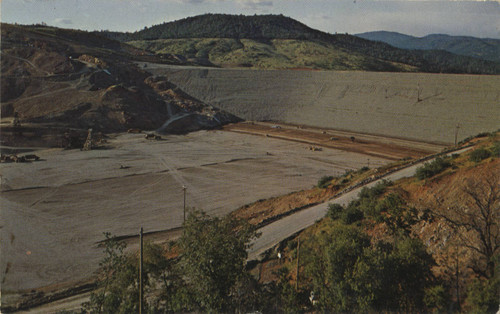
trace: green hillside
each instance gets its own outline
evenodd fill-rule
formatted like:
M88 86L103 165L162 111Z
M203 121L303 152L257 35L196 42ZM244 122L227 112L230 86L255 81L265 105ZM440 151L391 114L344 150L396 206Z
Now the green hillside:
M257 15L253 16L214 14L207 14L153 26L134 33L101 32L101 34L148 50L155 53L174 54L205 61L220 66L241 66L261 68L300 68L384 71L411 71L439 73L500 74L500 63L455 55L449 52L434 50L408 50L397 48L382 42L377 42L346 34L330 34L312 29L301 23L282 15Z
M191 60L195 61L206 60L214 65L224 67L250 67L264 69L283 69L302 68L336 70L360 70L383 71L417 71L416 67L391 62L367 56L360 53L351 53L347 50L336 47L332 44L313 41L289 39L277 39L266 41L260 41L253 39L231 39L209 38L190 39L166 39L134 41L127 42L133 46L160 54L171 54L182 55Z

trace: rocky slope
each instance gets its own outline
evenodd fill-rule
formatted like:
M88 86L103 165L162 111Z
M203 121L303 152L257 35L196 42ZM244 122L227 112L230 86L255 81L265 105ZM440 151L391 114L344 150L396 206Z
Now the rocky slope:
M186 94L162 77L155 77L132 62L144 55L143 51L124 44L85 32L44 27L31 27L2 24L1 95L2 121L8 124L17 114L22 125L31 124L67 128L85 129L92 128L102 132L118 132L133 128L148 130L155 130L162 127L161 131L173 133L181 133L204 128L213 128L228 122L237 121L236 117L222 112ZM171 125L163 125L168 121L175 118L176 123Z

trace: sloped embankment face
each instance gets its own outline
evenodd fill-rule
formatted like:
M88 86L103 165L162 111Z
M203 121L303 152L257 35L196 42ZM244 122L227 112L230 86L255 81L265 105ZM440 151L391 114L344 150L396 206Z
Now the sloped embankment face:
M148 70L163 75L186 92L203 101L210 103L242 118L250 120L270 120L328 128L338 129L449 144L453 143L458 126L458 140L481 132L497 130L499 126L498 119L500 112L500 76L396 73L271 70L267 71L226 69L183 69L164 66L159 66L153 69L151 65Z

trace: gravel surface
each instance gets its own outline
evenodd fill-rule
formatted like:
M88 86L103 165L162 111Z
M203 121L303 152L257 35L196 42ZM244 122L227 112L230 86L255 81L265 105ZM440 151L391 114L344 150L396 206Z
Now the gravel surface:
M310 151L306 144L257 136L220 131L201 131L182 136L168 136L160 141L147 141L142 134L120 134L111 139L107 149L87 151L51 149L35 152L42 158L38 162L1 164L2 190L1 194L2 276L2 297L11 292L57 284L73 282L89 277L96 269L102 252L95 242L102 240L105 231L118 236L136 234L142 226L146 232L170 229L181 225L183 201L182 186L187 185L187 205L204 210L213 215L223 215L253 201L281 195L313 186L321 176L341 174L347 169L359 168L366 165L368 156L326 148L321 151ZM370 166L384 165L388 160L370 156Z

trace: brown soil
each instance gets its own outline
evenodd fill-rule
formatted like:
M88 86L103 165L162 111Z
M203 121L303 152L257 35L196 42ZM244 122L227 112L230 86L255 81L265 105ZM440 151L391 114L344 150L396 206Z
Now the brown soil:
M260 225L264 223L268 220L293 211L301 209L301 208L323 202L334 196L337 191L332 187L324 189L315 188L265 200L260 200L254 203L244 206L232 213L237 217L246 220L252 224L256 225Z
M439 151L445 146L405 140L393 138L371 136L363 134L333 130L329 130L283 124L278 124L247 122L242 123L226 125L223 129L228 131L265 136L309 144L311 150L318 149L325 147L360 153L371 156L386 158L392 160L396 160L404 158L419 158ZM419 146L423 148L413 148Z
M423 184L407 182L405 189L408 193L410 202L422 209L427 208L438 214L445 214L457 219L453 212L454 208L475 208L471 198L463 191L469 182L477 182L485 186L485 177L496 181L497 187L500 171L500 158L486 160L477 165L463 159L461 168L454 170L448 170L447 174L439 175ZM457 251L459 258L458 262L461 275L461 285L465 285L466 279L474 275L470 267L474 261L479 257L477 252L462 246L455 230L441 218L437 217L433 222L420 224L415 231L424 242L438 263L435 271L437 275L445 277L452 277L455 272ZM465 232L466 237L476 246L480 246L479 242L474 233L461 230L458 232ZM495 216L499 215L497 205Z
M3 125L10 124L14 115L18 113L21 124L32 123L41 124L41 127L54 126L86 130L90 128L103 132L123 132L130 128L153 130L160 128L167 121L179 115L189 116L189 119L176 119L177 123L168 129L162 129L167 133L183 133L196 130L217 127L222 123L239 121L234 116L226 114L186 94L162 77L154 77L133 63L136 57L142 54L139 50L121 43L80 31L55 29L48 27L33 27L2 24L1 93L1 113Z

